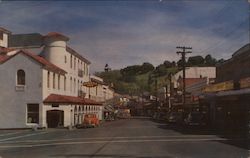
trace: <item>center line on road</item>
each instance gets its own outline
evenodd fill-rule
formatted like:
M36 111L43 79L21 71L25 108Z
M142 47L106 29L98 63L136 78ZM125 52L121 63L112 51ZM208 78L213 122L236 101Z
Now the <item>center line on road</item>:
M42 132L29 134L18 136L8 138L2 139L0 139L0 143L4 142L5 141L12 140L20 138L28 137L31 136L44 134L49 133L47 130L46 132Z
M112 143L137 143L154 142L193 142L210 141L215 141L228 140L224 138L217 138L215 139L166 139L154 140L150 139L142 140L120 140L102 141L98 141L74 142L70 142L52 143L41 144L19 145L4 145L0 146L0 148L26 148L37 147L50 146L67 145L87 144L95 144Z
M10 133L0 134L0 138L2 136L7 136L16 134L20 133L24 133L26 131L17 131L19 132L14 132Z
M191 138L197 138L201 137L212 138L216 136L210 135L187 135L189 136L182 135L178 135L176 136L138 136L122 137L106 137L84 138L76 138L60 139L47 139L35 140L31 140L15 141L7 141L1 142L1 140L0 139L0 144L7 143L28 143L45 142L49 142L66 141L83 140L95 140L112 139L136 139L153 138L186 138L184 137Z

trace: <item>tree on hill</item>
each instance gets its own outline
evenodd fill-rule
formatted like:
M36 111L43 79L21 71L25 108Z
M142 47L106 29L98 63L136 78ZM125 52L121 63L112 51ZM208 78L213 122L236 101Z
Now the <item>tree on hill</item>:
M140 69L141 69L140 72L140 74L144 74L149 72L153 70L154 70L154 66L150 63L147 62L143 63Z
M189 57L187 62L187 66L203 66L204 64L204 58L201 56L191 56L193 57Z
M209 54L207 56L206 54L204 61L205 59L205 65L208 66L215 66L215 65L217 62L218 61Z

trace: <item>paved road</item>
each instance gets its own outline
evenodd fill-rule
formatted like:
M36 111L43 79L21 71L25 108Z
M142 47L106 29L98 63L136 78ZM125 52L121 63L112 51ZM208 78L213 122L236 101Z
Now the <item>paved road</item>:
M204 158L224 158L245 158L250 157L249 151L245 145L246 141L239 138L235 138L231 139L214 135L210 132L204 130L192 129L186 130L168 125L154 122L146 118L140 119L120 120L112 122L107 122L98 128L71 130L71 131L64 129L53 129L37 131L32 131L28 130L22 131L0 131L0 157L5 158L41 158L45 157L56 158L78 158L82 157L107 158L115 157L120 158L193 158L199 157Z

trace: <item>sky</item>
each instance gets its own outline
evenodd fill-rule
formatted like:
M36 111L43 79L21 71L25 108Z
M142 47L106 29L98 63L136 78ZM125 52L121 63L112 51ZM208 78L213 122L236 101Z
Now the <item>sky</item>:
M106 63L113 69L119 69L130 65L141 64L144 62L149 62L156 66L162 63L166 60L175 61L181 59L176 53L176 46L185 46L192 47L192 54L188 54L188 56L200 55L204 56L209 54L218 59L222 58L226 59L230 58L235 51L249 42L250 14L250 6L247 0L146 0L109 0L103 1L99 0L51 1L8 1L0 0L0 26L10 30L13 34L30 33L40 33L45 35L49 32L59 32L71 38L67 44L86 58L91 61L91 72L102 71Z

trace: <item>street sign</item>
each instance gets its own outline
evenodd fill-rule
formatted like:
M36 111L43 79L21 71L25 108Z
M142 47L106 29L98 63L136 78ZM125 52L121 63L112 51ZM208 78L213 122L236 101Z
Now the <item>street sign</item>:
M233 81L225 81L227 82L223 82L211 85L208 86L203 89L203 92L214 92L223 91L230 90L234 89L234 85Z

